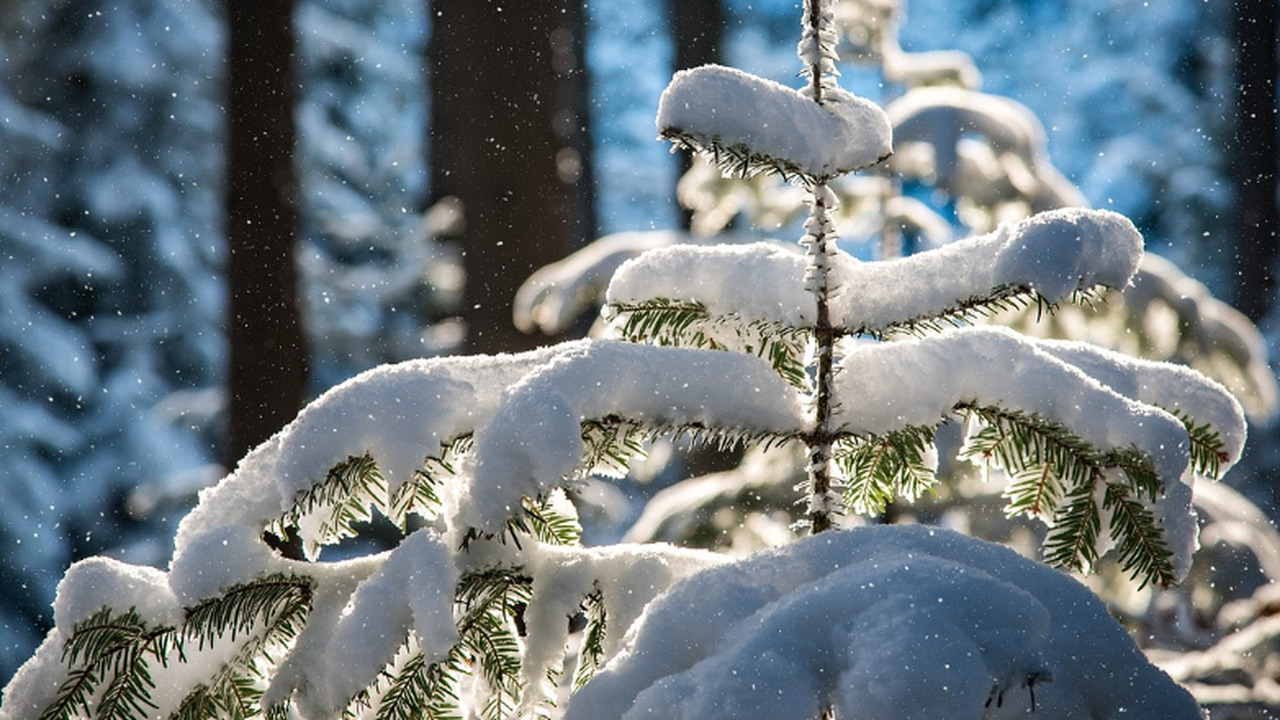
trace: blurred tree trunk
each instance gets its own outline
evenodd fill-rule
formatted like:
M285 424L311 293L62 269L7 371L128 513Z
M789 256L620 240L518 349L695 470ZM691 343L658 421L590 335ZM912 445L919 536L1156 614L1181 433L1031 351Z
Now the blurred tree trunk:
M225 0L228 22L227 76L228 160L225 194L227 219L229 310L229 403L226 459L233 463L292 419L305 400L306 350L300 313L294 250L298 225L297 179L294 164L295 133L294 120L296 75L294 66L293 3L288 0L263 0L259 2Z
M1280 211L1277 206L1280 183L1276 177L1280 167L1277 157L1277 98L1276 83L1280 70L1277 60L1277 4L1275 0L1240 0L1234 4L1235 87L1237 94L1234 130L1230 152L1235 174L1235 205L1234 220L1236 293L1234 305L1254 320L1261 319L1276 303L1277 231L1280 227Z
M678 70L691 68L703 65L723 62L723 29L725 25L725 17L721 0L668 0L668 21L675 47L674 68ZM682 177L692 164L692 153L678 153L678 174ZM691 223L692 213L686 208L679 206L683 227L688 228Z
M462 317L467 326L466 352L489 353L527 349L547 340L519 333L512 323L512 304L517 287L536 269L565 255L596 235L589 156L586 71L583 56L586 22L582 0L549 0L500 3L483 0L430 0L431 37L428 51L431 91L430 154L432 201L451 196L461 199L466 223L460 238L466 276Z

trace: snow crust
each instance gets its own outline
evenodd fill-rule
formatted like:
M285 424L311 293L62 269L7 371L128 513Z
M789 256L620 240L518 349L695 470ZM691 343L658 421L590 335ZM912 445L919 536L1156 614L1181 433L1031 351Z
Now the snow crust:
M1101 285L1119 289L1127 286L1142 257L1143 238L1126 218L1106 210L1060 209L1002 225L997 230L903 259L864 263L841 251L833 253L828 281L837 290L831 304L832 323L848 329L875 333L897 324L928 317L1006 285L1031 289L1052 301L1063 300L1077 290ZM760 243L737 246L674 246L652 250L621 265L606 293L608 303L632 303L656 297L701 302L712 315L732 313L749 320L763 320L800 328L813 323L815 299L804 291L805 261L802 255L771 244Z
M835 87L825 90L823 104L818 104L798 91L772 81L732 68L716 65L707 65L677 72L660 99L656 125L662 136L689 136L702 145L714 143L728 147L746 147L752 154L773 158L814 177L831 177L875 164L891 153L891 130L887 116L876 104Z
M874 720L969 720L1022 717L1031 711L1042 720L1133 717L1196 720L1202 716L1192 697L1147 661L1093 593L1069 577L995 545L923 526L884 526L811 536L783 548L699 573L678 584L650 606L628 635L625 647L570 703L565 720L629 720L652 717L692 720L819 717L820 701L832 703L838 716Z

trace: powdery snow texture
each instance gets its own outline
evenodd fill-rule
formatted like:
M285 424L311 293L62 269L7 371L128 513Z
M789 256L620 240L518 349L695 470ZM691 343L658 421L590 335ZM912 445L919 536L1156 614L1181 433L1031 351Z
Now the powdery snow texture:
M966 301L986 296L1001 285L1027 288L1052 301L1064 300L1074 292L1099 286L1125 288L1142 258L1142 237L1125 217L1106 210L1064 209L1044 213L932 251L897 260L864 263L841 251L834 254L828 282L837 289L831 305L832 323L851 331L879 332L898 324L935 316ZM734 314L746 320L764 320L794 327L811 326L816 300L804 291L805 260L800 254L769 243L719 247L673 246L650 251L622 265L608 288L607 302L617 304L660 298L700 302L712 316Z
M709 65L677 72L661 97L657 117L658 132L664 136L685 136L694 139L698 145L746 148L752 155L775 159L814 178L828 178L877 163L891 153L891 130L887 116L876 104L834 87L825 91L822 105L784 85L725 66Z
M519 509L520 498L544 496L574 471L582 456L581 421L615 416L641 421L650 426L700 424L717 428L784 434L795 433L804 427L804 413L798 393L760 359L735 353L651 346L614 341L599 341L574 349L527 376L509 390L491 421L477 432L470 496L484 500L469 502L459 509L459 521L465 525L493 530Z
M1149 718L1198 720L1201 716L1193 697L1147 661L1093 593L1069 577L1002 547L919 525L867 528L806 538L784 548L700 573L678 584L651 606L629 633L625 647L571 702L564 720L634 720L657 717L673 720L740 720L744 718L817 718L823 702L833 704L837 716L873 720L972 720L1031 716L1041 720Z

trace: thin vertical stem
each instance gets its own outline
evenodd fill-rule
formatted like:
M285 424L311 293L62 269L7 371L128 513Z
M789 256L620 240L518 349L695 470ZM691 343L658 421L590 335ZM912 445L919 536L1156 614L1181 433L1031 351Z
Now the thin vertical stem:
M836 236L832 213L837 204L836 196L827 185L827 177L814 178L810 186L810 214L805 224L806 234L800 241L807 250L806 289L815 297L816 307L814 337L816 349L813 407L814 425L806 440L808 458L807 469L810 493L808 515L811 533L815 534L834 528L839 505L832 486L831 458L834 441L832 383L836 334L830 318L830 288L828 279L830 262ZM801 39L797 50L810 81L809 94L814 102L822 104L827 84L835 74L835 54L829 0L805 0Z
M836 198L823 180L812 187L811 213L805 224L807 233L801 242L805 245L808 262L805 281L816 302L814 333L816 356L814 402L814 428L806 439L808 456L807 470L809 479L810 499L808 514L811 533L815 534L834 528L834 515L838 512L837 501L832 491L831 460L834 435L832 428L833 403L832 386L836 332L830 320L829 260L835 235L831 215Z
M820 29L822 25L822 10L823 0L806 0L805 5L806 18L805 31L814 35L813 41L815 44L820 43ZM809 73L813 100L819 104L823 103L823 75L821 58L814 58L809 61Z

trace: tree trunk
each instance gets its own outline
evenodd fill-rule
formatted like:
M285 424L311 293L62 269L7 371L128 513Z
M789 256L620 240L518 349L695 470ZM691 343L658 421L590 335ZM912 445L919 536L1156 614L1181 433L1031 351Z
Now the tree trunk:
M586 106L586 73L582 58L586 22L581 0L499 3L480 0L431 0L430 76L432 86L430 140L432 201L451 196L461 199L466 223L460 239L466 276L462 317L467 326L466 352L489 353L526 349L538 344L540 339L520 333L512 323L513 298L518 287L535 269L562 257L596 234L592 198Z
M293 3L286 0L243 1L226 0L228 23L227 109L228 125L228 163L226 183L229 307L229 404L226 458L233 463L292 419L304 402L306 377L306 351L299 305L294 251L298 224L297 180L294 165L295 132Z
M725 19L721 0L668 0L668 20L675 46L674 68L678 70L696 67L703 65L722 62L723 50L723 31ZM692 153L679 153L678 175L682 177L692 164L693 157ZM682 226L686 228L691 226L692 212L686 208L679 206Z
M1275 305L1276 282L1277 230L1280 226L1280 210L1276 207L1280 183L1277 178L1277 93L1275 84L1280 71L1277 61L1277 5L1275 0L1240 0L1234 4L1235 85L1237 92L1234 133L1230 155L1235 175L1234 235L1236 251L1234 256L1236 288L1234 305L1255 321L1260 319Z

